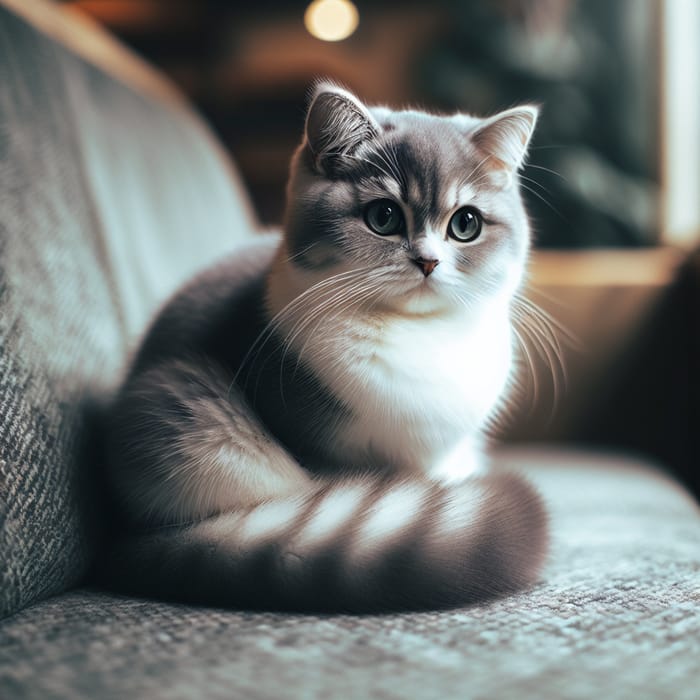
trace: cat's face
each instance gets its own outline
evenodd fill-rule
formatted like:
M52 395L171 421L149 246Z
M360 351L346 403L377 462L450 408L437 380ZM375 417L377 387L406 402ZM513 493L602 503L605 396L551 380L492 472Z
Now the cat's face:
M471 308L491 297L509 298L521 282L529 244L529 227L517 185L517 171L523 160L538 113L534 107L516 108L484 120L463 115L435 116L420 112L365 107L356 97L332 85L322 84L317 88L307 116L305 139L293 159L286 218L286 252L298 278L306 288L333 278L350 288L352 279L365 304L406 312L430 313L452 308Z

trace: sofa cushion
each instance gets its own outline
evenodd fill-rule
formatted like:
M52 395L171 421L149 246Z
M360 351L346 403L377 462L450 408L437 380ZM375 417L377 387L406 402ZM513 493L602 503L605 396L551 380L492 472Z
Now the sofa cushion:
M88 516L92 499L85 491L89 475L80 472L90 404L115 386L134 340L158 304L187 277L250 235L252 226L246 202L224 158L198 119L175 98L168 102L139 94L50 40L8 10L0 6L0 617L40 597L66 589L82 577L94 547L94 525Z
M233 698L268 699L284 697L325 698L518 698L524 700L546 698L633 700L640 698L696 699L700 678L700 517L697 505L680 487L660 473L630 461L587 454L519 450L502 454L499 461L528 473L551 505L553 548L540 584L530 591L482 605L446 612L373 616L312 616L228 611L122 598L84 589L33 606L0 624L0 696L20 698Z

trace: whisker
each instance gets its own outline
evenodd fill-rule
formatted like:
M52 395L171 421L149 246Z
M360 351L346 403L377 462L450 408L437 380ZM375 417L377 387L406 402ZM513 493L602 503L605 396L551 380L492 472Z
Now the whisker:
M531 379L533 388L529 410L531 412L533 411L539 400L539 384L536 370L536 366L530 350L519 329L514 325L513 331L521 349L525 356Z
M291 262L300 257L304 255L310 250L317 245L319 245L321 241L315 241L296 253L285 258L285 262Z
M486 170L480 174L481 169L486 163L489 157L485 157L467 176L460 178L457 185L460 188L468 186L478 190L481 183L488 180L491 175L491 170ZM478 174L478 178L474 176Z
M526 163L525 166L527 168L532 168L540 170L554 175L560 178L565 181L569 180L562 174L552 169L542 166L531 163Z
M380 173L385 176L391 179L395 179L394 175L391 172L381 165L366 158L352 154L344 154L343 158L351 159L359 162L364 163L376 169Z
M317 314L313 320L317 319L316 323L302 346L297 353L297 363L295 367L295 372L297 371L308 344L315 336L321 324L325 322L332 322L352 309L356 311L362 303L375 295L380 283L379 282L373 286L349 290L338 300L334 300L335 309L331 309L327 314ZM296 330L293 336L285 340L285 345L291 346L298 335L302 333L311 323L305 322L302 327Z
M490 159L491 155L487 155L474 167L470 173L461 179L458 186L459 188L463 187L467 185L474 185L475 183L472 178L486 163ZM479 180L475 181L478 182Z
M560 211L555 207L544 197L538 192L526 184L522 182L520 184L522 188L526 190L543 202L546 205L564 221L568 223L568 221Z
M567 389L569 380L564 359L564 354L561 342L561 333L569 346L572 335L549 314L540 308L531 300L517 293L512 304L514 326L520 338L522 350L528 355L527 360L533 372L534 389L536 393L535 402L539 399L539 382L532 356L533 350L540 356L549 370L552 383L553 396L549 414L548 423L553 420L556 408ZM532 346L532 350L528 346L528 341Z
M546 187L536 180L520 173L519 175L520 181L525 180L529 182L538 187L548 194L551 192Z
M362 275L364 271L352 269L333 275L313 285L293 299L270 319L247 351L229 386L229 391L238 380L242 371L249 363L254 364L262 349L286 316L292 313L294 309L318 293L352 275ZM254 358L253 353L256 353Z
M360 278L364 277L364 270L352 270L353 274L340 281L337 286L329 290L327 285L319 283L313 287L315 293L307 295L300 295L295 301L303 301L303 307L300 302L281 310L286 313L280 318L266 339L265 343L277 329L282 328L288 316L293 325L283 338L270 351L260 364L258 360L263 349L263 343L250 363L251 367L248 376L252 371L254 366L257 370L257 379L254 394L255 396L262 372L267 363L278 351L282 349L282 357L280 363L280 385L281 389L284 364L292 341L291 334L300 332L318 317L323 315L324 309L332 309L340 305L351 289L355 277ZM302 312L306 314L299 320L294 320L295 312ZM339 275L335 275L325 281L331 281L335 284ZM311 306L311 314L307 311ZM284 403L283 391L281 398Z
M576 350L581 350L581 343L578 337L560 321L531 299L518 292L515 297L517 303L528 308L532 313L537 315L551 325L555 331L561 335L571 349ZM547 295L541 290L530 285L531 290L546 297Z

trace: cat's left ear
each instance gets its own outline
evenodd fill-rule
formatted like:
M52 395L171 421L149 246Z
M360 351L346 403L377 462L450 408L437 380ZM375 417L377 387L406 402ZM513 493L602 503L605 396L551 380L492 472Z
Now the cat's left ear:
M492 157L496 166L513 173L522 167L535 126L539 112L538 106L530 105L524 105L507 110L483 121L471 135L471 140L484 154Z
M354 154L363 143L377 135L380 129L374 118L358 98L348 91L332 83L322 82L316 86L307 115L305 128L306 144L311 153L315 167L322 172L326 172L345 156Z

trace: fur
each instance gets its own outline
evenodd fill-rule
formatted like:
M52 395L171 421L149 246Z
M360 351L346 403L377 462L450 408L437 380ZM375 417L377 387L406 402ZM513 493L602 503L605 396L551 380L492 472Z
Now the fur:
M124 533L103 564L102 578L125 590L192 601L249 607L362 611L466 604L533 583L541 567L547 544L546 514L536 492L518 475L489 472L484 457L485 433L508 393L514 368L513 298L522 282L529 245L529 227L516 182L536 119L536 109L526 105L483 120L466 115L443 116L368 107L346 90L321 82L312 96L303 140L292 161L283 236L267 236L193 281L166 306L148 333L110 416L109 476L124 519ZM366 212L377 200L388 201L403 223L385 236L373 231ZM452 218L466 207L479 215L480 234L467 241L449 235Z

